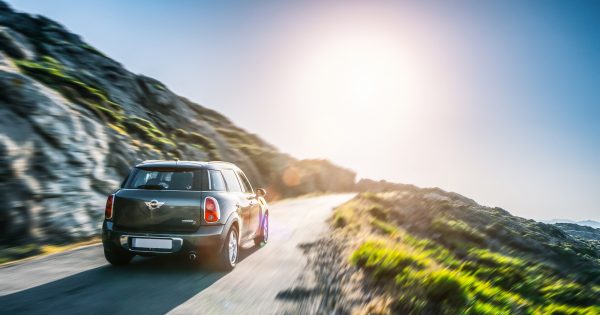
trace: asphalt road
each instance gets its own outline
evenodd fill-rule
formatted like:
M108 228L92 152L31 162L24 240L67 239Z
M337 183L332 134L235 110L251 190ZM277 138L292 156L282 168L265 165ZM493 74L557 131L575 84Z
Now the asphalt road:
M119 268L108 265L103 256L101 245L93 245L0 268L0 313L5 314L162 314L166 313L181 314L280 314L290 307L293 300L279 298L283 292L292 288L306 266L306 261L297 245L316 240L327 228L325 221L332 208L351 198L351 193L281 201L270 206L270 240L266 246L259 248L254 247L241 252L239 265L230 273L211 272L209 268L191 264L184 260L136 257L129 266Z

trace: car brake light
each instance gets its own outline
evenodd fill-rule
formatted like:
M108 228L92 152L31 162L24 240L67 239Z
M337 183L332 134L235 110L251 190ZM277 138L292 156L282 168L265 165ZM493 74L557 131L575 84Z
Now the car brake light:
M105 218L107 219L111 219L113 214L113 209L114 195L109 195L107 199L105 210Z
M206 222L211 223L217 222L220 218L220 210L219 205L216 199L212 197L206 197L204 201L204 219Z

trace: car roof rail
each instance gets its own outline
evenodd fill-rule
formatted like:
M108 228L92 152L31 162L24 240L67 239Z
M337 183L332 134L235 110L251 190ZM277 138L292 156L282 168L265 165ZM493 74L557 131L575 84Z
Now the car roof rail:
M155 160L145 160L140 163L143 163L141 164L146 163L161 162L168 161L166 160L157 159Z
M230 165L236 167L238 167L233 163L225 161L221 161L215 160L217 161L209 161L208 164L225 164Z

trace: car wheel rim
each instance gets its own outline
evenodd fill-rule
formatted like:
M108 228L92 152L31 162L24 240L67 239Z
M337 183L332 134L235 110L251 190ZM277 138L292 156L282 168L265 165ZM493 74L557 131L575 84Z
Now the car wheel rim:
M268 240L269 230L268 231L269 225L268 215L266 215L263 224L263 238L265 242Z
M229 240L228 247L229 261L232 266L235 264L237 257L237 252L238 248L237 243L237 236L235 231L230 232L230 238Z

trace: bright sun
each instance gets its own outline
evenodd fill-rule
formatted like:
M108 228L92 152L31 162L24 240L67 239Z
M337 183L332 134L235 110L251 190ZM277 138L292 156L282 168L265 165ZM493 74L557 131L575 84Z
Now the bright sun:
M429 55L421 54L421 42L411 36L399 34L381 25L374 29L336 26L321 33L317 32L304 43L302 50L293 61L295 71L289 77L294 80L286 88L286 96L292 103L293 112L287 113L302 125L302 140L297 140L308 148L315 148L330 155L363 145L375 150L385 151L385 147L376 149L385 142L389 146L391 142L398 147L411 146L438 127L433 121L446 115L442 98L445 93L431 81L444 76L437 75Z
M390 44L379 42L373 39L351 39L331 42L319 47L309 59L309 65L306 69L311 80L307 83L308 92L313 92L316 99L331 104L342 103L346 106L362 108L360 107L371 106L375 103L382 104L401 101L403 90L407 87L406 72L399 56L393 53L398 51L392 48Z

